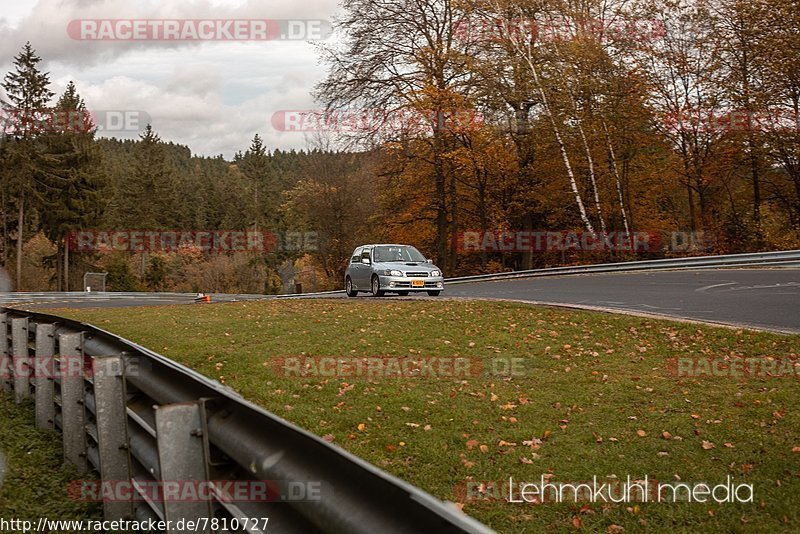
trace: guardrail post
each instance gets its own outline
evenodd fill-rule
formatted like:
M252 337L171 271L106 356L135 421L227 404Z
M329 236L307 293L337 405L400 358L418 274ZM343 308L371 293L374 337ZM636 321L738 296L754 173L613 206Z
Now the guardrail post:
M36 425L38 429L54 429L55 414L54 395L55 343L54 332L56 327L52 324L37 324L36 330L34 375L35 389L34 395L35 401Z
M120 356L94 357L92 361L96 420L101 479L113 483L130 480L131 474L127 432L126 398L124 378L124 359ZM129 519L133 517L133 501L115 500L104 500L104 519L109 520Z
M73 334L60 334L59 339L59 365L61 373L62 427L64 443L64 456L66 461L76 466L79 473L85 473L88 469L86 450L85 414L84 410L85 398L83 366L79 365L83 360L83 334L78 332Z
M208 475L200 407L198 402L167 405L156 408L156 431L161 478L162 482L177 482L181 484L200 482L207 482ZM165 519L174 521L181 519L194 520L211 516L211 502L201 496L190 502L170 500L165 496L163 505ZM169 533L179 533L181 530L173 529Z
M30 374L29 370L30 358L28 346L28 318L12 318L12 343L14 379L13 382L16 403L20 403L24 400L30 397Z
M0 313L0 388L4 391L11 391L11 386L9 381L12 377L12 360L9 352L8 333L8 321L6 313Z

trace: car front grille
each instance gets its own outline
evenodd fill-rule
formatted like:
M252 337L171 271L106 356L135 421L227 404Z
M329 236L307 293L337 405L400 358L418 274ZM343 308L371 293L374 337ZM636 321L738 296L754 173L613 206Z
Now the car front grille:
M393 288L400 289L414 289L418 290L423 288L418 286L416 287L412 287L411 282L405 281L394 282ZM424 285L424 289L441 289L437 282L433 281L426 281ZM390 291L393 289L389 289Z
M406 272L406 277L428 277L428 272Z

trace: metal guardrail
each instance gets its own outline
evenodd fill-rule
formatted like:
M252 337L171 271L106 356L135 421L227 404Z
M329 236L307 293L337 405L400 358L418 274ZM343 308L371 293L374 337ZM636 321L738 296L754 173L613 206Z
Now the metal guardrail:
M0 369L14 372L0 374L0 388L13 393L17 402L34 398L37 428L61 430L65 461L75 465L80 473L95 469L104 483L124 482L136 490L129 498L103 501L105 519L162 520L229 518L268 518L268 532L410 533L425 532L456 532L489 533L490 529L446 503L241 398L234 391L152 351L90 325L50 315L0 308ZM207 499L189 500L154 499L148 488L158 487L166 481L195 481L213 484L217 481L271 482L270 488L280 488L270 499L224 498L222 492ZM320 490L316 498L293 498L281 490L288 484L313 484ZM263 532L264 522L240 523L237 532ZM186 531L173 527L169 532Z
M446 279L446 284L454 284L481 281L487 281L544 276L642 271L665 269L694 269L757 266L800 266L800 250L787 251L678 258L586 265L558 267L459 277Z
M600 273L629 272L665 269L694 269L755 266L800 266L800 250L771 252L677 258L572 266L557 267L446 278L445 285L454 284L522 278ZM343 290L331 291L293 295L281 295L274 297L287 299L342 294Z

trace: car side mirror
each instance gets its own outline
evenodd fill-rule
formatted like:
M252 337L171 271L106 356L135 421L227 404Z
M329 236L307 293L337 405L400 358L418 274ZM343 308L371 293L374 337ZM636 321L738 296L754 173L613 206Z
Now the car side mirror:
M368 258L362 258L361 262L366 265L370 265L371 263L370 259Z
M433 262L433 260L429 258L425 260L425 263L432 264Z

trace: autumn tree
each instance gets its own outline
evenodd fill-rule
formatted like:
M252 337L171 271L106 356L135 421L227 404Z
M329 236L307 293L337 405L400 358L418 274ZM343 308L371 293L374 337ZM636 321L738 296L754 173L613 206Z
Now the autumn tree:
M464 66L469 51L454 35L458 12L453 0L398 0L391 2L375 0L345 0L343 4L345 14L337 26L346 37L342 45L320 48L329 69L328 77L316 87L316 95L330 111L352 108L385 114L391 122L397 117L419 118L425 130L419 137L427 146L426 156L415 158L413 165L430 167L421 175L432 182L430 202L426 209L433 213L437 260L455 264L455 252L449 249L449 235L455 231L457 205L454 197L455 179L449 172L445 155L451 147L452 139L442 124L453 110L464 109L463 96L468 92L468 75ZM365 131L366 137L388 136L390 141L396 141L397 134L404 136L409 132L403 128L378 129Z
M318 236L318 250L310 252L329 278L338 282L353 249L358 245L380 235L380 221L377 217L377 207L374 202L375 197L374 182L370 176L368 164L369 155L341 153L318 149L311 152L301 170L302 176L295 187L287 192L283 208L291 225L297 230L316 232Z

